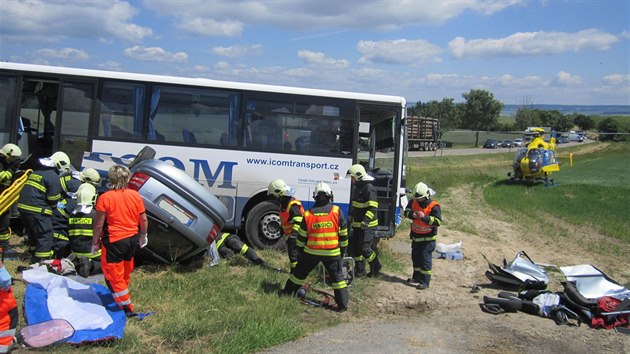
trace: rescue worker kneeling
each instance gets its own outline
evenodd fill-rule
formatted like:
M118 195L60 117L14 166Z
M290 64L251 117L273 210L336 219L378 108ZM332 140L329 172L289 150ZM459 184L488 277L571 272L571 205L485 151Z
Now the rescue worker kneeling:
M92 253L93 221L96 214L94 207L97 197L97 193L95 187L89 183L81 184L76 193L76 206L71 210L69 210L68 227L68 233L71 251L78 261L77 267L77 272L80 276L85 277L96 274L101 273L101 264L100 260L101 254L101 249L97 249L96 253Z
M238 236L230 233L224 232L213 242L221 258L228 258L232 257L237 253L242 255L254 264L261 265L265 262L260 258L258 256L254 250L240 240Z
M283 290L283 294L295 295L299 289L305 282L310 272L321 262L331 277L338 313L347 310L348 302L348 294L347 285L343 277L341 257L348 245L346 221L338 206L332 204L333 200L333 194L330 186L320 181L317 185L313 194L315 201L314 207L304 213L304 217L297 232L297 246L301 251L297 265L294 269Z

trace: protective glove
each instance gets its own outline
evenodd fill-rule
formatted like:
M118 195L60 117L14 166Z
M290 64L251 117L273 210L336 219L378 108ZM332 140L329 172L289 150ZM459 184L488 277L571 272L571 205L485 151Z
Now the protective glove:
M419 219L420 219L424 218L425 214L423 213L425 212L419 211L415 213L416 217L414 218Z
M362 230L366 230L368 228L368 224L363 222L361 224L361 228Z
M140 248L144 248L148 243L148 236L145 232L145 234L141 234L138 242L140 247Z
M0 290L4 290L5 291L9 290L9 289L11 285L11 277L10 275L6 269L3 265L1 269L0 267Z
M100 245L98 244L92 244L91 251L92 254L94 255L98 254L98 252L100 249Z

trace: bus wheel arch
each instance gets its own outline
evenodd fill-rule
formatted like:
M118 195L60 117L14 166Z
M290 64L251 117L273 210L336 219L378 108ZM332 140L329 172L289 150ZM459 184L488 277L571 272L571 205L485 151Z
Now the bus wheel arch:
M247 212L245 218L244 229L247 239L252 246L259 249L285 249L285 243L282 236L283 233L277 204L269 200L259 199Z

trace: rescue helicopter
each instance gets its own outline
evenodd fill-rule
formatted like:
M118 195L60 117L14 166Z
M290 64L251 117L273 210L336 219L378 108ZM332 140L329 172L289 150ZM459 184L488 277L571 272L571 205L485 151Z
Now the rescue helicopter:
M553 135L549 142L544 141L544 129L540 128L531 128L532 139L526 146L517 149L512 165L513 169L513 176L512 172L508 172L508 183L512 183L516 181L544 181L546 186L555 185L554 179L550 178L551 173L560 171L560 163L556 155L556 139Z

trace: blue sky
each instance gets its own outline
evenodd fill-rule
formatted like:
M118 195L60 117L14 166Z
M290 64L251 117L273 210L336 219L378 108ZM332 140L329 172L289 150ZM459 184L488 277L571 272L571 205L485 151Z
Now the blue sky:
M463 94L473 89L486 89L505 104L609 104L630 105L630 1L626 0L533 0L318 0L139 0L135 1L97 0L0 0L0 60L14 62L251 82L404 96L410 102L437 100L450 97L461 103Z

